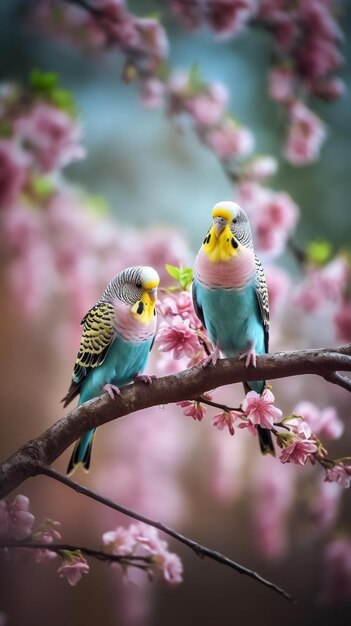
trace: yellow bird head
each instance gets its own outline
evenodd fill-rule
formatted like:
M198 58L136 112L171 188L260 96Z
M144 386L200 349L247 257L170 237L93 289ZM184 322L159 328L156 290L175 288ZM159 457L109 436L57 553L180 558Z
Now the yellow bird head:
M154 268L143 266L141 270L136 287L140 288L141 294L137 301L131 309L137 319L143 323L149 323L156 312L155 310L155 306L157 299L157 290L160 280L158 275Z
M213 223L204 240L203 245L203 249L212 262L226 261L239 254L243 246L252 246L251 233L248 217L243 209L237 203L230 201L221 201L214 206L212 211Z

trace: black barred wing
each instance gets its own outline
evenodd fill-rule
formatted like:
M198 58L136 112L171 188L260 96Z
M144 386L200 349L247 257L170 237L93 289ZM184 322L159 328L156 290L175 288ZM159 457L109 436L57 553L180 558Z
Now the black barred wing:
M67 394L62 401L65 407L79 394L82 381L92 369L102 364L111 345L115 336L115 332L113 326L113 321L115 313L113 305L108 303L98 303L88 312L81 322L84 327L80 343L78 354L75 362L71 384Z
M267 353L269 349L269 302L267 285L265 276L263 268L261 263L259 259L255 256L256 268L256 277L255 284L256 294L258 302L263 324L265 336L265 347Z

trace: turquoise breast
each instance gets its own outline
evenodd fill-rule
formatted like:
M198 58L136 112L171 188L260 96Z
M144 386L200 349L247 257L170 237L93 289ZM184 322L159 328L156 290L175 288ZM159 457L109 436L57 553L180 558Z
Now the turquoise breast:
M117 336L114 340L103 363L95 369L91 371L83 382L81 388L79 405L86 401L101 394L103 390L103 386L108 383L121 387L133 381L133 379L145 369L152 343L152 338L142 342L133 342Z
M203 311L206 329L213 344L218 346L225 356L231 357L247 351L249 344L253 342L257 354L265 354L264 330L254 285L252 282L241 290L236 290L219 288L213 289L206 288L200 283L196 281L196 301Z

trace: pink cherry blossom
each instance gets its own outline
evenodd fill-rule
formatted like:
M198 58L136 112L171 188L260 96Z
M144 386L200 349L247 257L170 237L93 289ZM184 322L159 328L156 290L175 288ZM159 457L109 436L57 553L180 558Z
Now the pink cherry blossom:
M85 157L85 151L81 144L81 130L78 122L71 117L65 112L47 103L39 102L30 110L18 118L14 124L16 133L25 146L33 155L40 170L44 172L49 172L66 166L72 162Z
M293 297L293 301L299 308L308 313L318 310L326 303L331 303L334 305L340 305L342 301L343 292L348 282L349 268L343 257L337 257L321 268L314 267L307 269L306 276L296 289Z
M235 412L231 411L223 411L213 417L212 422L213 426L219 430L223 430L224 428L228 428L229 433L233 436L235 432L234 429L234 424L235 418L234 416Z
M136 541L135 537L131 534L130 529L127 529L119 525L114 531L108 531L103 534L102 539L103 543L111 549L113 554L120 555L126 555L132 553L136 545Z
M183 414L187 416L191 416L195 421L202 421L206 414L206 408L201 402L193 400L195 401L182 401L175 403L184 409ZM206 397L211 398L208 396L204 396Z
M151 573L150 568L154 567L159 570L161 570L166 581L172 584L176 584L182 582L182 573L183 569L181 560L176 554L169 552L167 542L160 538L157 529L144 523L131 524L128 528L119 527L114 531L104 532L103 539L104 544L113 549L111 553L126 556L130 556L151 557L151 565L145 565L145 568Z
M70 585L74 586L78 583L82 576L82 574L86 574L90 572L90 568L85 558L82 554L77 554L71 553L65 557L62 565L58 568L57 572L60 578L65 577Z
M245 163L240 173L240 179L247 179L258 182L263 181L272 176L276 173L278 169L278 165L277 160L273 157L266 155L262 156L257 156L252 158Z
M325 479L328 482L335 482L339 484L345 488L349 488L351 481L351 465L347 465L340 463L338 463L331 467L332 468L327 469Z
M345 95L346 91L346 86L344 82L341 78L337 77L332 77L323 82L317 81L312 84L312 90L315 95L325 100L330 101L336 100Z
M14 201L22 189L27 177L30 163L30 158L13 140L7 139L0 139L0 206L6 206Z
M224 39L231 37L236 35L244 29L253 13L255 8L255 2L252 0L212 0L207 3L205 14L206 16L206 21L210 28L212 28L217 35Z
M275 101L283 103L289 102L293 98L294 88L294 75L293 68L288 66L281 66L275 67L270 70L268 78L268 86L269 96Z
M284 154L287 160L294 165L305 165L317 159L322 145L326 137L326 133L325 126L321 119L309 109L300 101L296 100L289 108L289 120L288 133L284 150Z
M151 109L156 107L162 104L165 94L165 86L163 82L156 78L152 77L142 81L140 88L141 99L144 106Z
M197 124L201 127L210 127L219 123L225 114L229 96L226 88L221 82L215 82L207 84L197 95L186 98L184 105L187 111L194 119Z
M13 501L9 502L5 500L0 500L0 536L11 539L20 540L25 539L31 535L33 525L35 518L33 514L29 512L29 499L25 496L21 495L17 495Z
M284 448L279 457L282 463L293 463L303 465L306 463L307 459L311 457L317 450L317 446L313 441L305 439L296 439L296 440L285 448Z
M292 414L294 415L292 417L284 420L284 424L289 427L290 431L296 435L301 439L309 439L312 435L312 431L310 426L308 422L301 416Z
M154 73L157 69L160 62L167 57L169 47L166 32L158 20L151 18L141 18L132 16L133 25L138 37L137 41L132 41L130 53L137 53L133 60L140 72ZM123 47L128 47L128 42L123 42Z
M195 352L199 350L199 345L197 336L195 331L190 327L190 323L188 319L183 320L180 316L176 316L169 325L165 323L161 323L157 338L160 351L173 351L173 357L176 359L180 359L185 355L189 357L193 356Z
M169 316L171 317L178 316L184 320L189 319L192 325L196 326L200 325L198 319L195 313L191 295L189 291L181 291L179 293L165 296L161 301L158 309L161 315L165 318Z
M280 254L283 250L287 240L295 228L299 213L299 209L288 194L281 192L276 192L253 181L243 179L237 186L235 197L236 201L244 207L250 218L257 249L273 256Z
M261 395L255 391L251 391L246 394L246 397L241 406L244 414L249 420L252 425L259 425L265 428L272 429L275 420L279 419L282 415L282 411L278 408L274 406L275 397L270 389L265 388Z
M214 126L208 129L200 129L200 136L204 143L210 147L220 159L228 160L234 157L245 156L251 153L254 148L254 138L252 133L249 129L239 125L229 118L225 118L220 125Z
M50 544L57 541L61 539L61 534L58 530L58 527L60 527L60 522L52 520L46 518L40 528L33 534L32 539L38 542ZM35 559L37 563L49 561L57 557L57 553L50 550L43 549L39 549L35 551Z
M168 552L169 551L163 551L153 558L153 560L161 570L166 581L171 584L180 584L183 580L183 567L182 562L180 558L177 554Z
M294 408L293 413L297 415L302 415L309 426L314 433L331 440L339 438L342 434L344 430L343 422L340 420L336 410L334 407L327 407L322 410L318 409L312 402L302 401L297 404Z

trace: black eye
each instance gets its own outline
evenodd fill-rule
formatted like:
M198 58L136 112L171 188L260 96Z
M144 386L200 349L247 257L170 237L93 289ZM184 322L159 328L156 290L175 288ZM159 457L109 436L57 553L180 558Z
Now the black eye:
M238 218L234 218L232 221L232 223L236 224L238 220L236 219Z
M143 287L142 286L142 285L141 281L137 281L136 283L136 287L139 288Z

